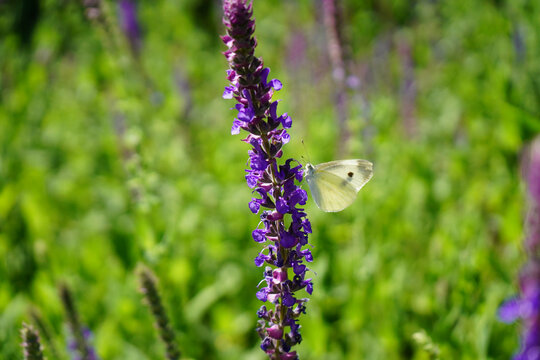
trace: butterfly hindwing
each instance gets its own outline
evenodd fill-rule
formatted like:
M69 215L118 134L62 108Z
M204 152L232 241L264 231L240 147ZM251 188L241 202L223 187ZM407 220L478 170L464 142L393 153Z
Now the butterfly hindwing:
M352 203L356 196L357 191L352 185L330 172L321 171L315 173L312 178L307 178L308 183L313 197L318 207L322 210L328 212L334 212L341 211Z

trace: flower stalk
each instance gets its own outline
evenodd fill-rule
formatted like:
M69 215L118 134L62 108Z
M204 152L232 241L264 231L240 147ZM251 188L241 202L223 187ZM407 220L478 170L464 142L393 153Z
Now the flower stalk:
M42 360L44 359L38 331L30 325L23 323L21 331L22 343L23 351L25 360Z
M66 285L60 285L60 297L66 313L68 325L71 333L72 339L69 343L68 347L70 351L72 359L81 360L97 360L98 358L94 348L90 343L92 336L92 334L90 330L82 325L79 319L79 315L77 310L70 290Z
M162 304L161 298L157 289L157 281L153 273L147 267L141 267L139 270L140 289L145 298L145 300L151 311L156 321L155 325L166 348L166 355L168 360L178 360L180 357L180 352L175 340L175 335L169 323L168 317Z
M282 83L276 79L268 80L270 69L264 67L263 60L254 56L257 41L254 36L255 22L253 18L252 2L244 0L223 0L224 15L223 21L228 33L221 38L228 48L224 53L229 63L227 78L230 82L223 94L223 98L236 100L237 116L230 131L234 136L244 130L248 135L242 140L249 144L249 167L246 171L246 182L255 195L249 204L249 209L255 214L259 214L261 221L252 234L253 240L262 245L263 249L254 260L257 267L265 265L264 278L259 285L265 284L256 294L257 298L270 306L262 305L257 313L259 318L257 330L262 340L260 347L271 359L291 360L299 357L291 348L302 340L299 330L298 318L306 309L305 304L308 299L298 297L297 292L304 289L311 295L313 288L312 279L306 279L307 267L304 263L313 261L310 249L303 249L308 243L308 235L311 231L311 226L304 209L299 207L306 204L307 193L297 185L303 179L302 166L294 158L279 162L283 155L283 146L289 142L290 137L286 130L292 126L292 120L286 113L278 116L277 109L278 101L272 101L273 92L282 89Z
M52 335L49 329L46 325L42 317L36 308L32 308L30 311L30 316L33 322L36 326L39 333L43 339L45 344L53 359L61 359L61 356L56 346Z

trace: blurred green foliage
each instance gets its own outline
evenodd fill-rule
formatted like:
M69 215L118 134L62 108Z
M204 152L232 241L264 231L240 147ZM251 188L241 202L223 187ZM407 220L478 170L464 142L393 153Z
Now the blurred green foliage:
M259 220L246 207L251 194L243 179L248 147L230 134L233 102L220 99L225 82L220 2L204 0L138 2L139 16L144 35L141 56L134 56L117 25L116 2L102 0L110 27L85 19L83 4L76 1L0 1L0 258L0 349L3 359L21 359L19 332L22 321L30 321L30 307L38 308L59 349L65 348L66 330L56 284L64 281L72 287L83 322L93 331L96 348L102 359L160 359L164 353L138 289L133 269L141 261L154 269L184 356L195 359L264 359L254 327L259 303L254 294L263 272L252 263L260 247L249 236ZM351 73L360 79L360 89L349 91L348 141L344 157L371 159L376 173L352 207L338 214L321 213L310 200L307 210L313 224L314 292L301 323L304 340L297 350L304 359L430 359L438 353L441 359L508 359L518 345L517 327L500 324L494 315L501 301L516 291L516 275L523 260L521 247L524 200L519 171L520 150L540 129L540 3L523 0L428 1L345 1L342 26ZM338 143L332 78L319 1L255 1L257 52L285 86L276 96L295 121L284 156L299 158L304 155L301 138L314 162L334 160ZM406 98L400 89L409 70L417 92ZM412 123L403 121L402 107L412 107ZM411 71L402 65L407 50L414 65Z

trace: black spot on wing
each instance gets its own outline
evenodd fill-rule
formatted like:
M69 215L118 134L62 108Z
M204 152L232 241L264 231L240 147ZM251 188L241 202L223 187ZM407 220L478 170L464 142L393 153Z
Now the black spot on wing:
M352 178L354 174L353 172L348 172L348 174L347 174L349 178Z

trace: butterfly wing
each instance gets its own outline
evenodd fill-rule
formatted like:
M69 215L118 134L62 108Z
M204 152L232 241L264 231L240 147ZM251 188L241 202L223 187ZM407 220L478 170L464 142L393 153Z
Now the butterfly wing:
M317 171L311 176L306 177L313 198L320 209L326 212L336 212L342 210L348 206L354 201L357 192L352 185L344 181L337 176L329 172L323 171Z
M335 212L340 211L352 204L356 197L357 192L367 183L372 176L372 163L365 160L341 160L316 165L306 178L313 197L318 207L322 210L328 212Z
M352 159L350 160L341 160L324 163L315 166L315 172L328 172L335 175L341 179L345 180L358 192L371 178L373 174L373 164L367 160L357 159Z

